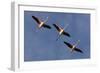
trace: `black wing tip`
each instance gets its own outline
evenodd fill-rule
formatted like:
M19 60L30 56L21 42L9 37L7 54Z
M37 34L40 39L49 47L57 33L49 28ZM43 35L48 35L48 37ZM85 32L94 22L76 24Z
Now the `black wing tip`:
M46 28L51 29L51 26L44 24L43 27Z
M32 16L32 18L37 18L34 16Z
M69 35L68 33L68 37L71 37L70 33Z
M81 53L84 53L82 50Z
M51 27L49 26L46 28L51 29Z
M35 16L32 16L33 19Z
M78 52L83 53L83 51L81 50Z
M69 33L64 31L63 34L69 37L71 37Z
M36 16L32 16L33 20L35 17Z
M51 28L44 27L44 28L51 29Z
M64 44L67 44L66 40L65 42L64 40Z
M83 53L83 51L79 49L76 49L75 47L75 51L82 53Z
M69 43L65 41L64 40L64 44L68 45Z
M51 29L51 27L48 28Z
M58 25L54 24L52 25L56 26Z
M51 27L48 29L53 29Z
M66 43L65 40L64 43Z
M49 24L48 26L50 30L52 28Z
M81 51L79 52L83 54L83 51Z

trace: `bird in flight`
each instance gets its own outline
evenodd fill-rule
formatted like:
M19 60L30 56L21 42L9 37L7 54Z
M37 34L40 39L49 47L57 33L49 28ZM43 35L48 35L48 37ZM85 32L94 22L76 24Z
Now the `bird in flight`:
M71 52L76 51L82 53L83 53L83 51L76 47L79 43L80 41L79 39L75 45L71 45L70 43L64 41L64 45L65 43L71 50Z
M59 27L57 24L53 24L54 28L55 27L59 33L59 37L58 38L62 35L64 35L70 37L70 34L69 33L64 31L66 27L64 28ZM58 40L58 39L57 38L57 40Z
M38 18L34 16L31 17L37 22L39 28L43 27L46 28L51 29L51 27L50 26L45 24L48 20L48 16L47 19L44 21L42 21Z

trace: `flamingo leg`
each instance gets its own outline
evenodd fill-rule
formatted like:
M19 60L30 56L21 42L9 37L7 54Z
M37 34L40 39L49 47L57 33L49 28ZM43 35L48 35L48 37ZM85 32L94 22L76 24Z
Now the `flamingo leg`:
M60 39L61 35L58 35L57 39L55 40L58 41Z

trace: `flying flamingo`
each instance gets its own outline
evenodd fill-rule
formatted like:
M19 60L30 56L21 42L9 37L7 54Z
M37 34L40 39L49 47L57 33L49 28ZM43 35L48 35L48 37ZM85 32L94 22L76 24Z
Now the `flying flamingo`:
M83 53L83 51L76 47L79 43L80 41L79 39L75 45L71 45L70 43L64 41L64 45L65 43L71 50L71 52L76 51L82 53Z
M44 21L42 21L38 18L34 16L31 17L37 22L39 28L43 27L46 28L51 29L51 27L50 26L45 24L48 20L48 16L47 19Z
M55 27L59 33L59 37L58 36L57 41L62 34L63 35L70 37L70 34L69 33L64 31L66 28L67 27L63 28L59 27L57 24L53 24L54 28Z

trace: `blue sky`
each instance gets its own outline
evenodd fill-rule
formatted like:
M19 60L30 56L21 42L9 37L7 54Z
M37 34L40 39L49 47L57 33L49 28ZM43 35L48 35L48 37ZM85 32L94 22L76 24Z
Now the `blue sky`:
M67 13L51 12L45 12L29 11L24 11L24 61L36 61L53 60L64 60L81 59L85 59L90 58L90 14L78 13ZM57 24L62 27L62 28L66 26L66 24L69 24L67 28L64 30L67 31L71 36L71 38L70 38L66 36L61 36L61 37L57 42L56 40L58 36L58 32L57 31L53 26L54 23ZM51 26L52 28L53 29L48 29L44 28L38 29L37 23L32 19L32 16L35 16L39 18L44 21L48 16L49 18L49 19L46 23L46 24ZM83 54L76 52L71 53L70 49L62 42L65 41L66 41L72 44L74 44L78 41L76 40L80 40L80 43L76 46L79 48L84 52Z

